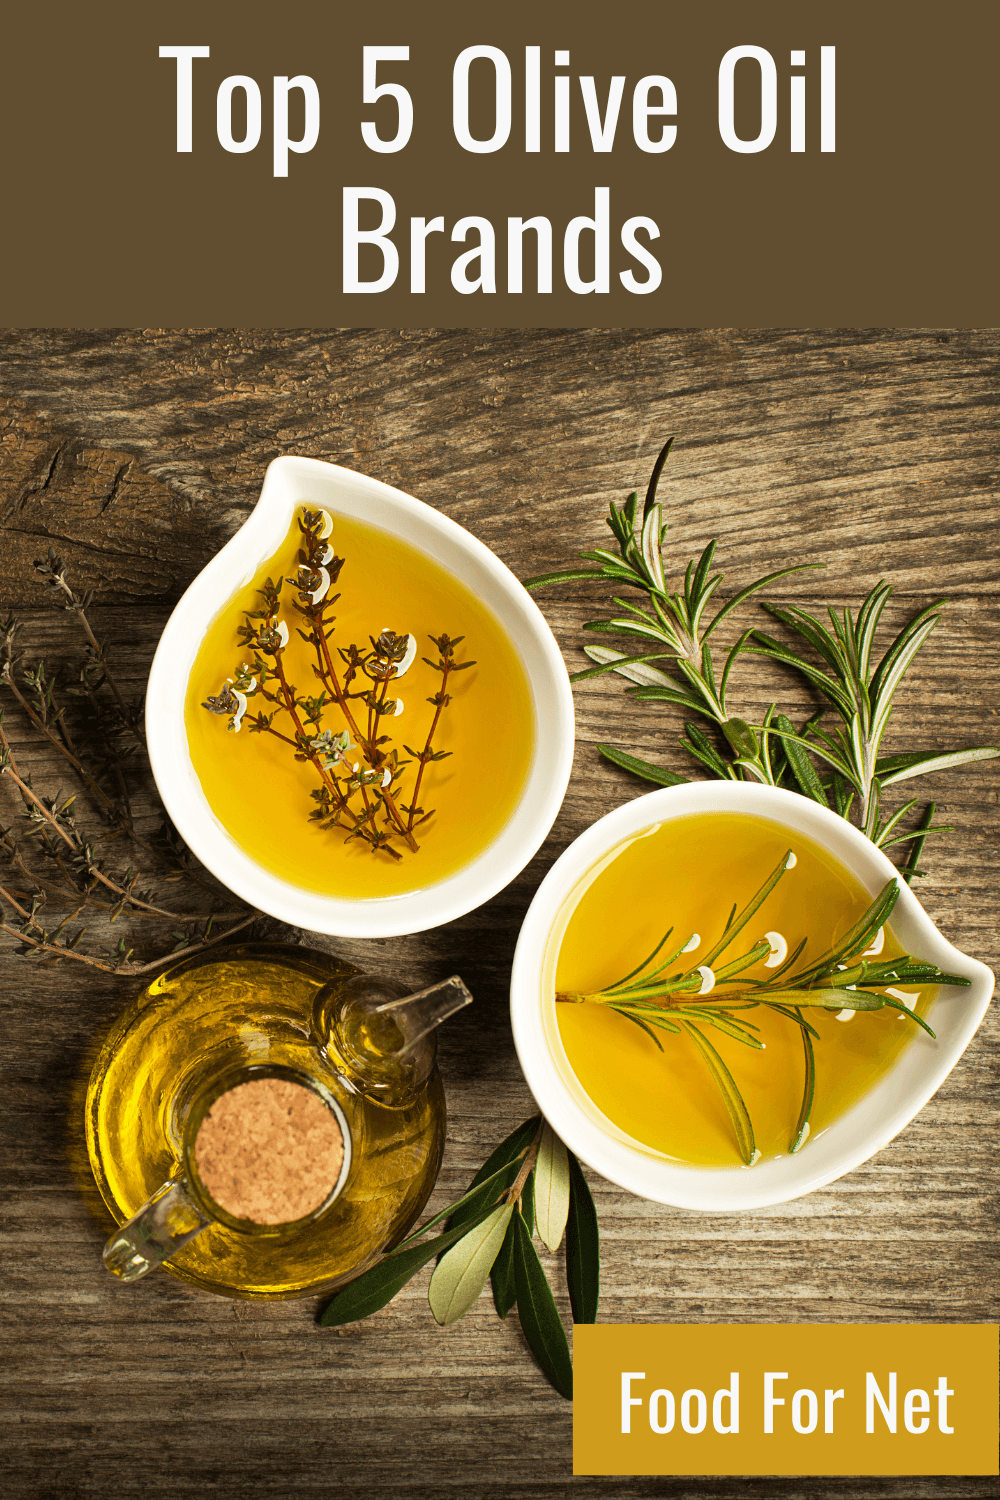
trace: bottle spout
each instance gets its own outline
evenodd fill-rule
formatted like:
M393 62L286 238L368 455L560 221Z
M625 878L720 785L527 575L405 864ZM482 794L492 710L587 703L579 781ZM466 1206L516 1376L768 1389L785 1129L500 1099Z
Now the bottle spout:
M358 974L344 981L335 981L318 991L314 1005L313 1032L322 1055L360 1090L378 1098L399 1100L410 1094L430 1077L436 1061L436 1027L472 1002L473 996L457 974L416 993L407 993L406 986L388 977Z
M396 1023L401 1044L392 1055L401 1059L406 1057L445 1020L472 1003L473 997L461 977L454 975L443 981L416 993L397 999L389 1000L377 1006L375 1014L391 1017Z

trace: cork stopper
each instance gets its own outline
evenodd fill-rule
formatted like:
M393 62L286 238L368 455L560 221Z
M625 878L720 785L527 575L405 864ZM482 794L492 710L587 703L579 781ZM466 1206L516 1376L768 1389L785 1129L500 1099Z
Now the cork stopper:
M304 1086L279 1078L266 1077L238 1085L216 1099L198 1131L194 1149L196 1169L207 1194L228 1214L260 1224L276 1224L294 1221L316 1210L329 1196L339 1179L344 1157L344 1141L337 1119L321 1098Z

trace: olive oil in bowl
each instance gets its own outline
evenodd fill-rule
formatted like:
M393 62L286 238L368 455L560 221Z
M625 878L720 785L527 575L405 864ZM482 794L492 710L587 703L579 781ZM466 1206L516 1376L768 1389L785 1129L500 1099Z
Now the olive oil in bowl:
M489 608L447 570L397 535L344 515L301 507L281 545L223 605L207 630L191 671L184 708L189 758L212 812L241 850L272 873L315 894L367 900L422 890L460 871L493 842L510 818L524 787L535 744L534 708L526 672L507 633Z
M753 1125L751 1162L800 1150L856 1102L890 1066L918 1029L908 1010L923 1017L935 992L934 984L886 980L873 993L886 998L884 1008L857 1010L861 981L836 1004L796 1003L780 997L782 986L844 942L872 904L871 897L842 865L814 841L761 817L707 812L664 822L625 842L579 884L559 953L555 980L557 1025L567 1058L581 1086L604 1116L635 1142L677 1162L726 1168L748 1163L716 1062L735 1086ZM675 947L682 950L660 979L700 966L705 972L686 988L652 998L638 986ZM750 904L771 870L780 877L733 941L707 964L732 918ZM904 955L885 922L866 941L867 963L887 966ZM668 927L673 931L651 966L640 965L628 991L621 982L659 942ZM810 1051L814 1076L806 1129L801 1120ZM761 956L726 980L725 969L757 946ZM751 988L764 982L774 987L775 1003L765 1003L768 992ZM712 1023L731 1006L732 1028ZM601 1003L572 1003L590 995Z

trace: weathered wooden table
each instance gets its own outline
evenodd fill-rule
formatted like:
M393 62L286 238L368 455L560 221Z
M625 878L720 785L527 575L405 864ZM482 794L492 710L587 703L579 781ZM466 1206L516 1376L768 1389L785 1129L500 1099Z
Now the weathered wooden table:
M52 544L95 597L93 615L130 691L140 691L163 623L183 587L249 513L270 458L293 452L335 461L399 485L466 525L522 577L562 564L603 537L608 502L643 484L663 438L679 435L662 489L679 565L716 535L727 590L796 560L823 560L828 570L790 578L779 595L800 602L852 604L883 575L896 586L890 624L941 594L953 601L901 691L890 742L894 750L996 741L998 722L1000 337L996 332L123 332L8 332L2 342L2 601L24 619L31 652L65 660L77 649L73 620L52 610L30 564ZM371 1321L331 1333L316 1329L314 1302L251 1304L202 1297L162 1273L129 1290L106 1276L98 1254L108 1224L82 1187L78 1078L89 1049L136 987L78 965L36 967L0 943L3 1218L3 1485L10 1496L371 1494L403 1500L499 1496L997 1496L997 1481L983 1478L790 1480L572 1479L570 1410L535 1371L514 1318L499 1324L487 1296L461 1324L440 1331L425 1304L426 1272ZM746 1215L711 1217L664 1209L594 1181L604 1235L603 1318L622 1321L996 1320L996 1017L991 1015L947 1084L902 1135L861 1169L799 1202ZM451 1127L436 1203L458 1192L485 1152L531 1108L511 1044L506 995L509 964L522 914L549 863L586 825L642 788L598 759L593 742L609 738L682 771L678 713L636 706L613 678L578 689L578 759L566 803L539 856L498 899L447 928L397 942L336 944L352 960L397 964L419 983L458 969L477 999L441 1036ZM925 786L956 833L926 849L919 898L957 946L998 966L998 768L992 763L939 776ZM539 596L572 669L583 664L579 629L598 597L580 585ZM746 664L739 689L748 718L778 693L796 711L810 701L792 677ZM5 722L17 755L45 788L67 782L8 700ZM19 807L5 778L1 821L13 823Z

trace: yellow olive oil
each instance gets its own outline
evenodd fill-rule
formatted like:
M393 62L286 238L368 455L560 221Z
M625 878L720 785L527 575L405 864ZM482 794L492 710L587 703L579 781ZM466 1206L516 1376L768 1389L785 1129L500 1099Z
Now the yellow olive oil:
M334 513L330 545L345 562L336 585L335 628L329 642L334 663L343 671L338 651L354 644L367 651L383 629L415 637L416 659L391 693L404 703L400 715L380 720L379 731L390 736L402 760L411 760L396 799L409 803L417 765L402 747L422 751L436 710L427 700L439 691L442 675L422 660L439 658L430 636L464 636L455 658L477 664L449 677L451 702L441 716L432 747L448 756L426 766L418 804L434 816L416 828L417 853L400 844L402 858L375 851L343 827L324 828L309 819L320 783L312 763L296 761L293 748L270 734L250 731L249 719L274 706L252 695L239 733L227 729L227 719L201 707L208 695L216 695L249 657L237 634L246 614L261 607L257 590L265 579L295 578L301 537L296 521L278 551L262 563L255 578L225 604L207 632L191 674L184 712L191 760L212 811L242 850L276 875L316 893L359 899L393 896L425 888L456 873L486 847L510 818L524 785L533 750L535 729L530 687L518 654L500 622L474 594L444 569L394 534ZM283 584L279 613L290 629L283 660L287 679L304 697L319 694L314 650L297 634L296 587ZM346 726L335 702L326 708L322 726L336 734ZM277 714L275 727L292 734L286 714Z
M318 1056L311 1021L316 994L328 983L356 972L351 965L323 953L276 944L250 944L192 958L159 975L134 1001L108 1037L91 1077L86 1106L87 1141L92 1168L105 1202L119 1222L131 1218L160 1186L181 1175L191 1095L199 1079L254 1069L282 1068L322 1082L340 1103L351 1137L351 1168L342 1191L324 1211L287 1225L253 1226L255 1233L216 1221L163 1264L165 1270L208 1291L254 1299L288 1298L336 1288L396 1243L415 1220L434 1185L445 1141L445 1100L438 1070L399 1104L383 1104L358 1091Z
M809 839L761 817L705 813L667 822L630 841L581 888L558 955L556 993L592 993L621 979L651 951L670 925L677 945L696 932L704 954L718 941L734 903L743 908L790 846L797 859L720 963L747 951L768 931L782 934L790 955L803 937L807 940L799 967L822 956L861 916L873 899L838 861ZM741 1160L724 1101L691 1037L658 1032L663 1051L637 1026L602 1004L559 1002L556 1009L561 1038L577 1079L599 1109L626 1134L669 1157L700 1166L733 1166ZM764 1159L788 1153L803 1096L804 1054L798 1025L759 1005L741 1015L758 1027L765 1048L760 1052L711 1028L704 1029L735 1079L753 1122L757 1147ZM859 1099L892 1062L916 1031L915 1023L892 1009L855 1013L845 1022L821 1007L804 1012L822 1039L815 1042L816 1090L810 1127L813 1138ZM907 987L907 1005L922 1012L934 991ZM886 927L881 959L903 952ZM699 961L697 949L670 967L673 973ZM746 971L746 977L766 979L770 972L762 963Z

